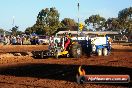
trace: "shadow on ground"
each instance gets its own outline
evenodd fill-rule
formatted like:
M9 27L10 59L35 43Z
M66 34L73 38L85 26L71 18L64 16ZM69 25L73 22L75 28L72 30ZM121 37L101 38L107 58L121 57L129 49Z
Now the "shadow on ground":
M22 65L11 66L5 67L0 67L0 75L6 75L22 77L32 77L45 79L62 80L73 82L76 82L76 75L78 72L79 65L68 65L52 64L24 64ZM126 74L130 75L131 78L132 76L132 68L120 67L103 66L97 66L94 65L90 66L83 66L84 70L85 68L86 74ZM129 85L130 87L130 84L106 84L108 85L112 85L125 86L125 87Z

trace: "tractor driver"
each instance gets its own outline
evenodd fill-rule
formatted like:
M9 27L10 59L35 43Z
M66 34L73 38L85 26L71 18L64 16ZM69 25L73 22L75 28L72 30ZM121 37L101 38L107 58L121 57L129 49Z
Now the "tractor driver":
M70 34L66 33L65 38L66 36L66 40L64 46L64 52L66 50L71 41Z

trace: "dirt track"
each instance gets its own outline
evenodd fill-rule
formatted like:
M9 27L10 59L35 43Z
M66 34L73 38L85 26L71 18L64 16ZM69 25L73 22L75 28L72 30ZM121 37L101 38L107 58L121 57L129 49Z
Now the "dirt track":
M132 78L132 46L113 45L113 49L111 54L110 55L105 57L101 56L102 57L92 56L90 57L84 56L80 59L66 58L61 58L57 60L53 58L41 59L35 59L31 57L33 55L28 51L46 49L45 47L41 46L26 46L26 49L24 45L19 47L17 46L13 46L14 47L18 47L16 48L12 48L12 46L5 46L0 46L1 47L1 51L5 51L0 56L0 88L41 88L45 87L56 88L63 88L61 87L70 88L74 88L72 87L79 88L122 88L130 86L130 84L88 84L80 85L76 83L76 75L78 71L78 67L82 64L86 72L86 74L129 74ZM20 52L24 51L25 49L26 53L10 53L13 52L20 51ZM11 52L9 53L5 53L6 52Z
M35 50L47 50L48 49L48 45L35 45L37 46L33 45L0 45L0 52L29 52Z

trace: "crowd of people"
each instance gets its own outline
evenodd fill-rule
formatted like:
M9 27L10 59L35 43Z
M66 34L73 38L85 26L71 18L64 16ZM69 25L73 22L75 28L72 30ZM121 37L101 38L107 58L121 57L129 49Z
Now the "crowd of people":
M5 36L3 41L4 45L26 45L30 44L34 45L39 44L38 41L38 37L36 36L23 36L17 35L19 36Z

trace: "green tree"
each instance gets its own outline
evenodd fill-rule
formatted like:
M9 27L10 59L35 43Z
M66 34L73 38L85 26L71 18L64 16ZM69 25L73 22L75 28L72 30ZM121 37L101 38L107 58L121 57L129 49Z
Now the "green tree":
M26 27L25 33L29 35L29 34L33 33L32 27L28 27L27 29Z
M17 30L20 28L18 26L14 26L13 28L12 26L11 33L11 34L15 36L20 35L24 32Z
M58 28L62 27L62 26L59 20L59 12L54 8L45 8L47 9L42 9L39 13L37 17L37 19L36 23L33 27L33 29L37 34L41 34L50 35L56 32Z
M105 28L107 28L107 30L112 31L117 31L115 30L120 29L120 25L119 20L118 18L108 18L105 24Z
M73 31L77 30L78 24L77 26L77 22L74 21L74 19L69 18L65 18L60 22L62 23L64 28L66 28L66 30L70 30Z
M106 19L105 18L100 16L101 15L92 15L87 19L85 20L85 24L88 26L92 25L94 29L98 31L98 30L102 30L103 26L104 27Z
M14 26L13 28L12 26L11 33L12 35L16 36L18 31L19 26L18 28L18 26Z
M18 30L17 33L17 35L20 35L24 33L24 32Z
M127 35L131 35L132 33L132 7L128 7L130 8L126 8L120 11L119 10L118 17L120 21L119 23L120 23L122 31L127 31L123 33Z
M119 19L123 21L127 21L131 19L132 19L132 7L128 7L130 8L126 8L120 11L119 10L118 17Z
M5 30L4 29L0 29L0 33L4 33Z

